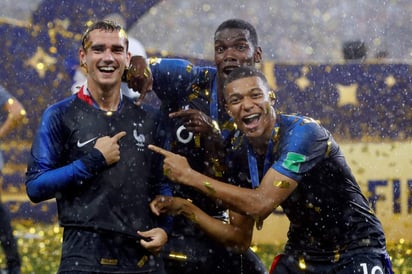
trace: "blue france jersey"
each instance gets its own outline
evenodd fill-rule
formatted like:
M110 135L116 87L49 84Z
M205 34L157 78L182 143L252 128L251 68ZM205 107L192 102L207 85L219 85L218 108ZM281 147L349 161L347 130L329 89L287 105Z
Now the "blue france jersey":
M233 129L233 123L223 107L219 110L217 99L216 69L212 67L196 66L186 60L153 58L149 60L150 66L154 80L153 89L156 94L162 102L161 108L166 120L169 113L185 109L196 109L204 113L217 121L223 133L222 138L228 140L226 133ZM204 174L205 164L208 160L205 155L205 139L194 133L187 131L181 119L170 119L168 127L170 150L187 157L188 161L192 168ZM224 211L219 206L204 195L189 187L182 185L174 184L174 195L190 199L207 213L213 216L224 218ZM175 223L181 227L176 230L184 229L187 233L192 233L198 235L203 235L203 231L193 227L192 232L190 232L189 226L195 226L189 221L182 218L175 218ZM182 219L181 225L178 220Z
M301 116L278 114L277 121L272 139L273 149L266 158L257 158L259 177L260 182L264 173L264 162L268 160L271 164L268 168L272 168L280 173L297 181L298 185L294 192L280 205L290 221L290 225L285 252L299 256L303 254L309 258L316 260L329 260L334 258L340 253L352 250L360 250L364 247L374 247L378 250L385 250L385 239L382 227L379 221L371 210L356 181L339 147L329 132L313 119ZM237 156L237 163L233 164L243 167L238 173L238 177L250 177L246 157ZM247 142L244 137L237 151L244 154ZM242 159L243 164L238 162Z

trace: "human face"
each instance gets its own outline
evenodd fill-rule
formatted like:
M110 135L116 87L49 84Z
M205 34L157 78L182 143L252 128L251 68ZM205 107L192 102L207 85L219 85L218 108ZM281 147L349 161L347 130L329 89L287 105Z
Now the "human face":
M229 73L235 68L245 66L252 66L256 63L261 61L261 51L260 47L255 48L252 43L250 38L250 34L248 30L232 28L224 29L216 33L215 38L215 57L214 55L215 62L218 72L218 78L221 84L223 83Z
M238 79L226 85L225 92L226 108L229 114L234 120L238 128L249 138L270 138L271 133L274 125L275 117L274 109L272 107L273 101L269 95L270 90L266 84L258 77L254 76L250 77Z
M129 64L130 60L130 53L127 52L127 48L126 39L122 32L116 31L110 31L97 29L90 32L88 41L86 43L85 48L80 49L80 60L87 71L87 76L88 86L92 88L97 87L102 89L113 88L120 89L121 78L125 69Z

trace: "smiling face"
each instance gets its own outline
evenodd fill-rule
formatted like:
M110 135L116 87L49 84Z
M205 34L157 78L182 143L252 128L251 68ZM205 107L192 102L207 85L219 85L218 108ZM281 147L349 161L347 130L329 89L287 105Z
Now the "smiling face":
M80 60L87 71L87 76L88 86L92 88L96 87L102 89L120 89L121 82L121 78L125 69L129 65L130 59L130 53L127 52L127 39L122 31L114 30L95 29L90 32L84 46L79 50Z
M234 120L238 128L250 139L256 138L258 139L270 137L272 132L275 120L275 113L272 106L274 102L272 98L269 96L270 90L267 84L260 78L256 76L250 76L232 81L225 86L225 92L226 108L228 112Z
M260 47L255 47L252 43L249 30L237 28L226 28L216 32L215 37L215 42L214 46L215 50L215 62L218 72L218 79L222 87L224 81L232 70L239 67L248 66L254 66L254 64L261 61L261 51Z

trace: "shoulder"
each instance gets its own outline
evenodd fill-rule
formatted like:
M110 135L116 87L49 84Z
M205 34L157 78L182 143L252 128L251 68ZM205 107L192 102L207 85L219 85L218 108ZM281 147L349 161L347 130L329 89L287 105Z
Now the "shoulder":
M287 152L293 151L307 155L311 154L317 151L323 151L328 144L331 137L331 135L319 122L310 117L291 115L282 115L280 119L280 147L282 147L282 151Z
M53 104L46 108L43 114L43 118L50 118L56 116L63 115L76 100L77 96L78 95L73 95L69 97L58 102Z
M307 116L292 115L280 114L280 124L281 130L285 135L285 133L292 138L293 137L300 139L315 139L324 137L329 135L328 131L321 125L319 121Z

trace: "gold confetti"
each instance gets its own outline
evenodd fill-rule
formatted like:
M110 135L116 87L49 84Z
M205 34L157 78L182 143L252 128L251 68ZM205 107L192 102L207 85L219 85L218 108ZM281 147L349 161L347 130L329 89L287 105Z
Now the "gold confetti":
M290 187L290 183L286 181L276 181L272 184L276 187L283 188L288 188Z
M203 184L207 190L211 193L215 193L215 190L211 184L212 183L210 183L206 181L203 183Z
M147 261L148 261L148 257L146 255L144 256L138 261L137 266L141 268L141 266L142 268Z
M101 258L100 263L100 264L105 265L116 265L118 264L118 260L116 259L105 258Z
M168 254L169 258L175 259L183 261L187 260L187 255L186 255L182 253L178 253L172 252Z
M302 258L299 258L299 268L303 270L307 269L306 268L306 264L304 258L300 257Z

